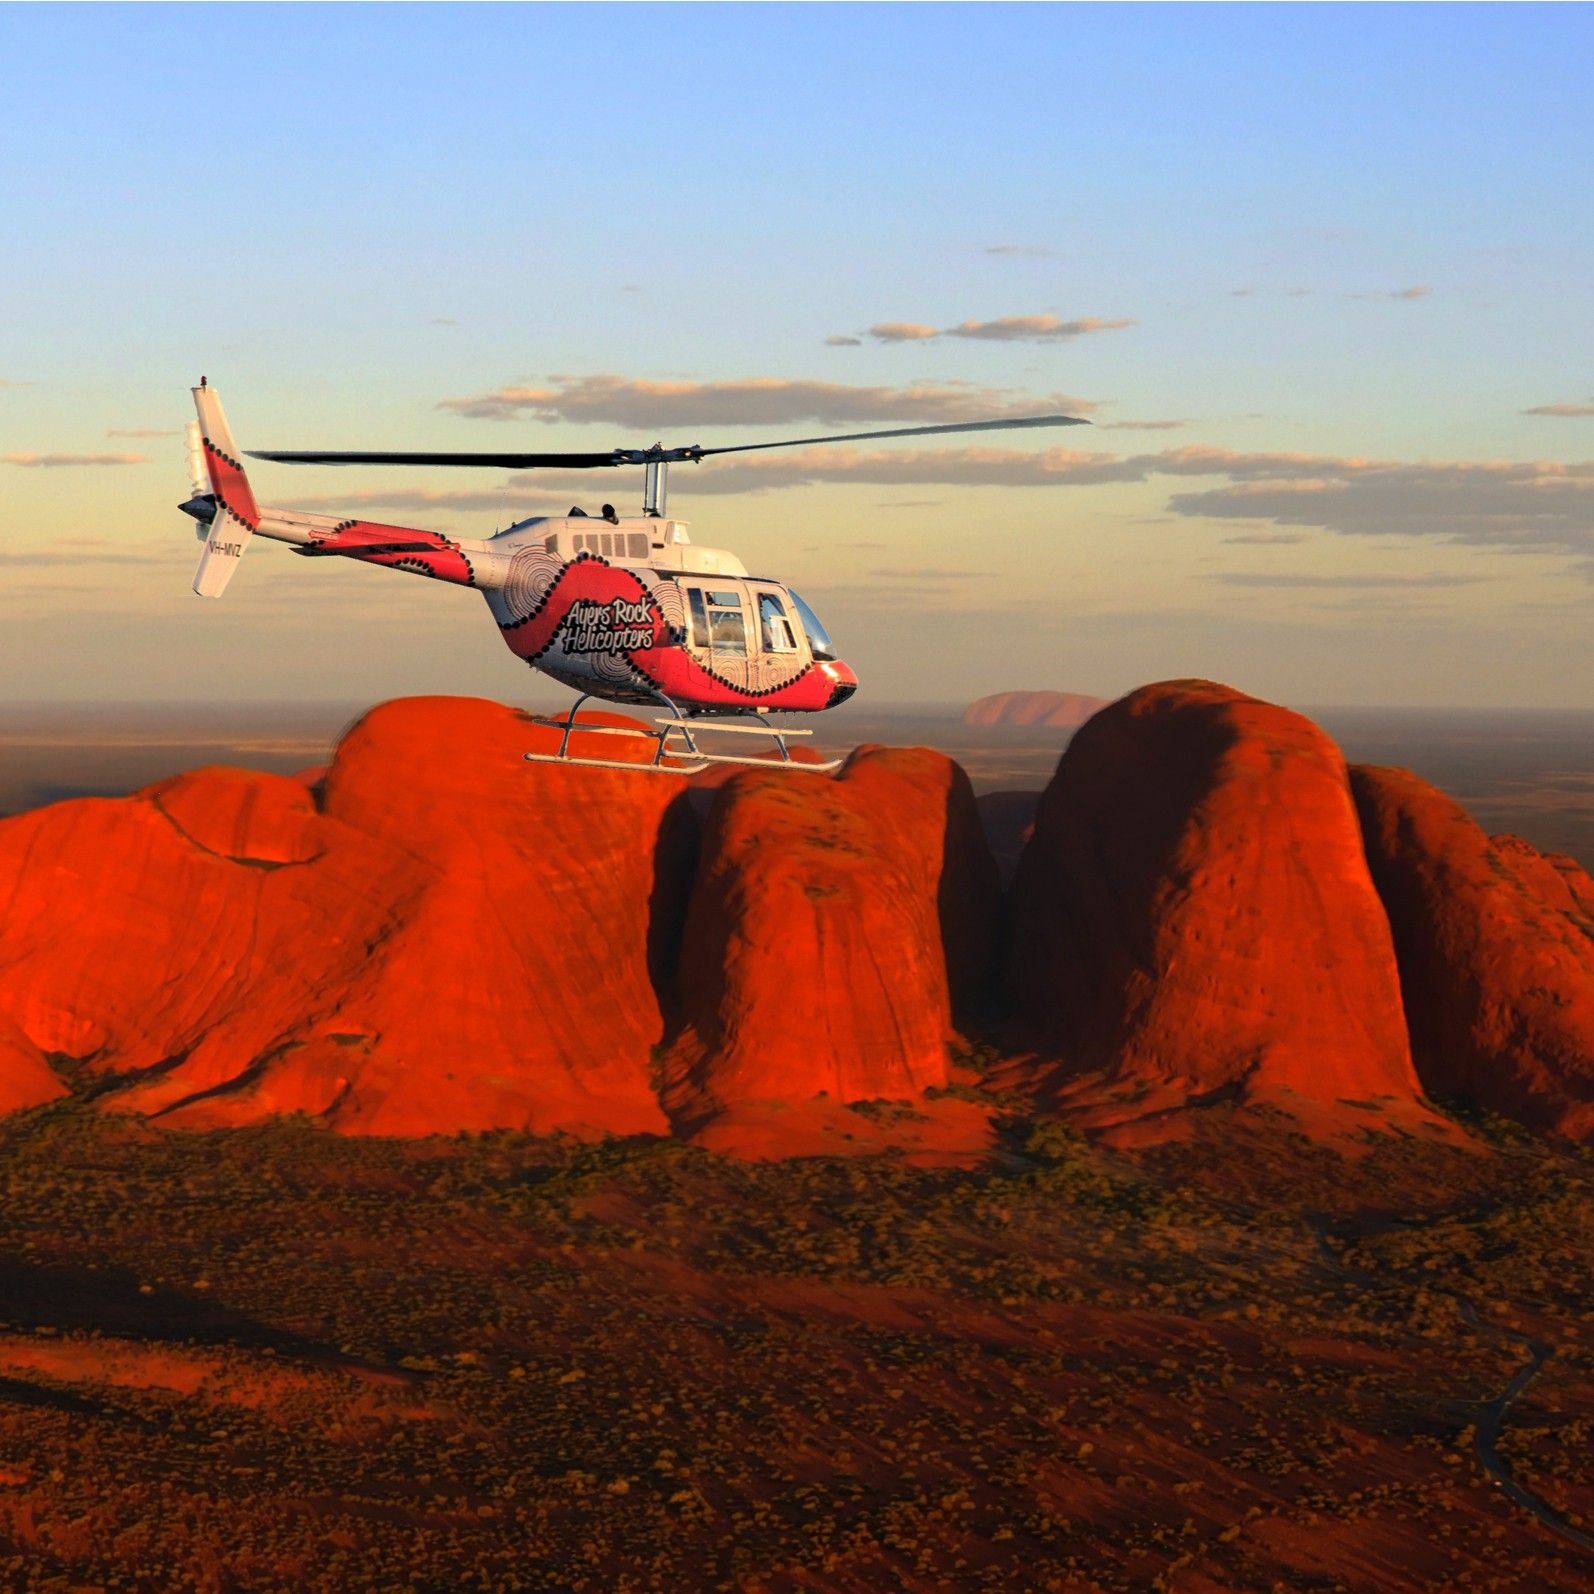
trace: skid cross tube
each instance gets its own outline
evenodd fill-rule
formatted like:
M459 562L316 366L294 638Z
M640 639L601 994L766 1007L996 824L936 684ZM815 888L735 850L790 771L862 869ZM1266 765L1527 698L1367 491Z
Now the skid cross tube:
M583 706L598 695L593 693L584 693L577 697L565 716L557 720L534 715L528 716L533 722L561 730L561 738L556 760L567 762L590 762L571 758L568 751L570 736L575 729L582 729L584 734L607 734L640 737L655 741L656 747L652 762L653 766L664 769L673 767L663 763L666 755L675 756L667 741L677 727L686 745L686 753L693 757L703 757L692 735L689 723L673 700L656 688L651 688L652 694L669 711L671 718L657 721L663 728L657 732L605 726L579 727L576 719ZM527 754L525 758L537 760L539 755Z
M557 754L525 753L525 761L558 763L625 770L693 774L716 764L823 774L839 768L841 759L815 763L799 762L792 757L788 737L813 735L812 729L779 729L764 722L760 710L747 711L753 724L722 724L719 715L690 716L662 692L654 688L653 695L671 712L656 719L657 731L623 726L579 725L576 718L583 706L598 694L582 693L563 717L527 716L532 722L560 730L561 736ZM587 735L607 735L646 739L655 743L652 760L645 765L625 760L575 757L569 751L570 736L576 729ZM701 745L698 737L709 731L769 737L780 754L778 760L710 752ZM670 743L677 736L685 746L677 748ZM689 760L693 762L669 762L665 760Z

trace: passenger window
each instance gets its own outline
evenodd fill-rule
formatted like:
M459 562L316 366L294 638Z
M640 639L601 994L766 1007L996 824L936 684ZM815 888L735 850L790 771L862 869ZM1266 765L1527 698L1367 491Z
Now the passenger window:
M709 645L709 627L703 590L692 586L687 592L691 618L691 633L693 642L700 648L707 649Z
M713 650L717 656L745 658L748 652L746 624L740 594L734 591L710 591L707 595L708 604L709 634Z
M716 609L711 611L711 631L714 654L745 658L747 651L744 617L739 609L735 611Z
M792 653L796 651L795 637L791 623L780 598L776 593L759 593L759 604L763 650L770 653Z

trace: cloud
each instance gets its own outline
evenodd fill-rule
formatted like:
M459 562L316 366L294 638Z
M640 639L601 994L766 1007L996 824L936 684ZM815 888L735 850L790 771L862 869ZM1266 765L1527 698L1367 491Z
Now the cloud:
M1407 462L1296 453L1247 453L1207 446L1190 446L1148 454L1121 456L1060 448L1031 453L994 448L880 451L822 448L727 463L682 481L684 491L728 492L814 481L987 486L1076 486L1145 482L1164 477L1215 477L1221 485L1171 494L1166 507L1175 515L1198 519L1259 519L1279 528L1306 527L1365 537L1405 536L1540 554L1571 554L1594 562L1594 462L1431 461Z
M1052 342L1069 340L1083 335L1132 327L1138 323L1131 319L1104 319L1092 316L1065 322L1050 314L1004 317L984 322L970 320L945 330L944 336L994 341Z
M37 385L31 382L21 381L0 377L0 389L7 389L29 387Z
M1159 431L1181 429L1187 426L1190 422L1180 419L1168 419L1166 420L1127 420L1112 422L1097 422L1098 430Z
M375 508L401 511L419 516L465 512L517 517L529 514L557 514L573 501L600 502L605 491L612 495L616 485L610 480L599 480L600 472L539 472L536 476L520 475L496 487L438 488L402 485L333 491L319 496L271 500L282 507L313 512L365 511Z
M117 547L101 541L86 539L64 539L46 549L0 549L0 569L43 568L89 571L107 564L153 565L169 562L165 555L151 551Z
M1402 589L1442 588L1476 584L1488 578L1482 576L1444 573L1410 574L1295 574L1253 571L1210 573L1206 579L1226 585L1261 588Z
M954 327L938 328L922 323L902 322L878 323L867 329L870 336L883 343L921 342L944 337L1003 342L1059 342L1098 332L1128 328L1137 324L1134 320L1088 317L1066 321L1049 314L1000 317L989 321L968 320Z
M182 434L176 429L137 428L114 428L107 431L106 436L111 438L144 439L175 437Z
M1594 558L1594 464L1545 461L1404 462L1300 456L1233 455L1227 462L1209 457L1212 473L1229 476L1226 486L1172 495L1167 506L1176 514L1193 517L1266 520L1278 526L1307 526L1355 536L1424 536L1458 543L1540 553L1568 553Z
M858 337L847 335L831 335L824 340L826 347L860 347L863 341Z
M1533 407L1519 412L1525 415L1560 417L1587 417L1594 416L1594 399L1586 403L1562 402L1547 404Z
M444 400L438 407L472 418L509 419L524 415L544 422L605 423L652 435L664 426L798 424L848 425L869 422L935 423L995 419L1033 414L1037 409L1094 410L1093 402L1068 395L1014 396L1011 391L958 383L917 383L905 387L859 386L825 382L763 379L717 382L627 380L611 375L583 377L554 376L547 387L512 386L474 397Z
M8 453L0 456L0 462L25 467L46 467L133 465L150 463L148 457L140 453Z
M928 567L872 568L866 575L873 578L929 583L954 583L990 579L996 572L990 571Z
M994 246L987 246L983 252L990 256L1021 258L1054 258L1055 251L1044 246L1023 244L1002 244Z
M939 329L926 324L906 322L893 323L877 323L869 328L869 334L881 342L892 343L923 341L933 339L940 335Z
M1226 545L1278 546L1298 545L1309 540L1304 532L1258 532L1233 536L1222 539Z
M1412 301L1424 298L1430 295L1432 291L1428 286L1416 285L1400 289L1349 294L1347 297L1355 300L1396 301Z
M431 319L430 324L435 327L446 328L452 328L457 327L459 323L456 319L447 317L436 317Z
M883 486L1072 487L1146 483L1165 478L1212 478L1215 484L1172 493L1165 507L1173 516L1191 519L1266 523L1243 540L1295 539L1299 527L1353 536L1418 538L1542 555L1576 555L1594 579L1594 462L1518 461L1400 461L1287 452L1242 452L1198 444L1150 453L1126 455L1058 448L1031 452L1000 448L878 449L831 446L745 456L676 469L672 483L682 495L728 495L823 483ZM495 489L377 488L341 497L346 505L375 504L423 509L521 513L627 492L636 479L598 480L589 472L521 473Z

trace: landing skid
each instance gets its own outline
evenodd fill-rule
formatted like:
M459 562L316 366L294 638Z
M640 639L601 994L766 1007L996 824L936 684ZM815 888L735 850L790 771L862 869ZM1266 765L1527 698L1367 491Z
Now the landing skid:
M530 722L562 731L558 753L527 752L523 756L526 761L641 772L671 773L685 776L696 774L713 766L728 765L827 775L840 767L841 759L818 763L793 760L786 740L792 736L812 736L811 729L780 729L762 724L726 724L713 720L688 718L673 702L659 694L670 714L656 718L657 731L639 728L578 724L577 713L594 695L586 694L576 700L566 716L557 717L529 715ZM648 762L573 756L568 751L571 732L642 739L654 744L653 758ZM769 737L780 754L779 759L706 751L697 740L707 732Z

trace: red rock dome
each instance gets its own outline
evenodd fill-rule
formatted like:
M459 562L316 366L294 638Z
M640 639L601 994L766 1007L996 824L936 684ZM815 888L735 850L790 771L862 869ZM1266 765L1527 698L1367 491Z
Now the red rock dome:
M997 903L997 879L967 779L953 762L930 750L860 748L834 781L745 772L721 787L708 820L679 966L683 1026L671 1054L671 1110L690 1124L761 1104L910 1098L948 1082L954 1006L976 1002L987 977Z
M1207 681L1180 681L1144 687L1096 715L1074 736L1043 799L1012 890L1008 982L1010 1001L1027 1038L1062 1061L1049 1077L1055 1093L1094 1079L1103 1122L1135 1118L1202 1101L1283 1097L1324 1108L1346 1101L1411 1105L1417 1091L1403 1023L1399 982L1388 923L1369 876L1342 758L1329 737L1301 716Z
M0 823L0 889L12 906L0 928L0 1041L15 1088L36 1093L47 1084L27 1058L52 1054L128 1082L108 1103L191 1125L237 1123L279 1112L305 1112L351 1132L417 1134L506 1126L591 1133L666 1129L648 1073L664 1025L657 990L661 952L650 940L685 889L693 832L678 785L661 777L526 764L520 755L554 737L509 708L473 699L406 699L376 708L347 733L323 782L321 808L303 782L231 770L198 770L124 800L68 802ZM603 738L608 755L646 744Z
M1427 1090L1460 1097L1538 1129L1581 1139L1594 1135L1594 882L1572 859L1541 854L1516 836L1488 837L1455 802L1406 770L1356 767L1351 772L1371 867L1393 926L1416 1065Z

